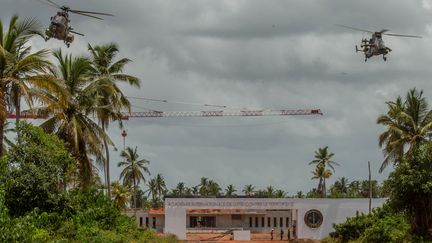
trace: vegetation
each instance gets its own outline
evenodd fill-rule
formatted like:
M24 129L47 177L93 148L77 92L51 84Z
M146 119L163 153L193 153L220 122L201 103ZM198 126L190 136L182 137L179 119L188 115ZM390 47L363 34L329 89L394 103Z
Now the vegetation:
M62 140L52 134L47 134L40 128L23 123L17 127L20 134L21 144L10 148L7 155L0 162L0 242L132 242L168 242L168 240L157 237L151 232L138 229L135 221L121 213L115 205L119 206L119 200L115 200L114 203L107 199L102 190L94 189L83 191L77 188L73 188L73 179L78 163L73 157Z
M149 161L142 159L139 160L139 156L137 151L137 147L134 149L127 147L120 155L124 160L118 163L118 167L124 167L120 175L120 179L123 179L123 184L133 188L133 198L134 204L133 204L136 209L137 205L137 201L138 185L141 181L145 182L146 180L143 173L150 174L148 167Z
M407 93L405 102L399 96L396 101L387 103L389 109L386 115L381 115L376 122L386 126L387 130L379 136L379 146L384 146L383 150L385 158L380 169L380 172L393 161L394 171L390 173L388 180L384 184L382 192L388 193L390 197L387 205L370 215L363 215L348 219L345 223L334 225L335 230L328 241L347 242L351 241L370 242L430 242L432 238L430 231L432 227L432 173L432 144L430 140L432 129L432 111L428 109L428 104L423 96L423 92L412 89ZM345 193L350 191L342 188L348 183L344 181L336 182L332 189Z

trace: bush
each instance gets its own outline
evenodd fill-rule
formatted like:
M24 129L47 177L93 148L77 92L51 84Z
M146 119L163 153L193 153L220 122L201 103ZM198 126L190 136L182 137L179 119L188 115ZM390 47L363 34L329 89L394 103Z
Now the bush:
M394 212L388 205L385 205L381 208L375 209L371 215L362 214L352 218L348 218L346 222L333 225L335 231L330 234L330 238L324 242L347 242L359 240L361 242L404 242L411 239L410 226L405 216L399 213Z

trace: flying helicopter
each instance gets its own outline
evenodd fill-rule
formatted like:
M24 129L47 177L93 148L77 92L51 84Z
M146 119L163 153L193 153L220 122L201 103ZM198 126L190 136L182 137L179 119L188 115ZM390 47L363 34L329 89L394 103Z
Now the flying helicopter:
M102 18L94 15L115 16L107 13L86 11L72 9L66 6L61 6L51 0L40 0L38 1L46 4L52 7L59 9L56 15L51 17L51 21L49 26L45 32L45 41L48 41L51 37L59 40L63 40L68 48L74 40L74 34L84 36L84 34L73 31L73 29L70 25L69 13L72 13L89 17L97 19L104 20Z
M365 56L365 63L370 57L382 55L385 62L387 59L386 55L393 50L386 46L383 40L383 35L401 37L418 38L422 38L421 36L411 35L406 35L390 33L385 33L390 30L384 29L380 31L373 31L361 29L344 25L337 24L337 26L363 32L366 32L372 34L370 39L364 38L361 40L360 50L356 44L355 48L356 52L363 52Z

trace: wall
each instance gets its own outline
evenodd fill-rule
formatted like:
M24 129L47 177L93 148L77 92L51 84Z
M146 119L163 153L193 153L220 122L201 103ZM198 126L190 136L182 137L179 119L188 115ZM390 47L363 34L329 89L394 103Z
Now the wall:
M285 198L281 199L267 198L165 198L165 227L164 232L175 234L182 240L186 239L186 209L264 209L283 210L294 209L294 221L295 219L295 212L297 212L297 238L321 239L327 236L332 230L332 224L343 222L348 217L355 216L357 211L367 213L368 209L368 199L299 199ZM304 214L311 209L318 209L323 215L324 219L322 225L316 229L309 228L304 222ZM377 207L382 205L386 199L372 199L372 207ZM243 215L243 224L245 228L249 228L249 216ZM279 219L281 212L272 212ZM281 217L289 217L288 211L283 211L288 215ZM254 220L253 225L256 225Z

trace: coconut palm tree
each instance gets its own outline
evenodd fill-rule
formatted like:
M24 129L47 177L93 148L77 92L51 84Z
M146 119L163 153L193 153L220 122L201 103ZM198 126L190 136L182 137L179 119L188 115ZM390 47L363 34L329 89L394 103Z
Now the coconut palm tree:
M268 186L265 191L266 196L269 198L273 198L274 196L275 191L273 187L272 186Z
M212 180L209 180L208 183L207 187L208 195L217 196L219 196L221 192L222 189L221 188L218 183Z
M244 193L245 193L246 196L252 196L255 191L255 187L253 185L249 184L247 185L245 185L242 191Z
M231 183L230 186L229 184L225 190L225 195L228 196L235 196L235 192L237 191L233 185Z
M126 147L126 149L121 152L121 156L124 160L118 163L118 167L124 167L120 175L120 179L123 179L123 184L132 185L134 194L133 199L134 197L134 205L136 208L136 200L137 198L138 186L142 180L144 183L146 180L144 174L150 175L149 168L148 170L149 161L144 159L140 159L137 150L136 146L134 150L130 147Z
M317 192L320 193L322 198L326 197L326 179L330 178L332 175L332 174L331 170L324 168L326 167L321 164L318 164L315 169L315 171L311 171L313 175L314 176L310 179L318 179L319 181L318 187L317 188Z
M277 198L285 198L287 195L288 194L284 191L280 189L276 190L274 193L274 197Z
M96 90L95 96L101 97L102 98L97 100L99 107L96 111L97 117L104 131L108 128L110 120L117 121L119 122L120 127L122 127L121 116L121 110L124 109L130 111L130 103L116 83L120 81L126 82L135 87L139 88L140 82L137 77L123 73L125 66L132 61L126 58L115 61L115 59L119 52L118 44L111 43L104 45L96 46L94 47L88 44L88 49L90 53L91 67L91 77L96 80L106 80L113 87L107 92L103 92L107 89ZM104 165L106 185L110 185L110 167L108 142L104 139L105 159ZM109 186L106 194L110 197Z
M423 96L423 91L417 91L415 88L408 91L404 102L400 96L394 101L387 102L388 109L387 114L379 116L376 123L386 126L387 130L380 134L379 139L379 146L382 147L385 158L379 170L381 172L391 163L397 164L404 156L409 157L412 155L416 147L421 143L425 141L430 141L432 134L432 111L428 109L428 104L426 100Z
M52 70L52 74L63 83L63 89L55 92L50 92L42 90L37 91L42 94L39 98L45 106L36 109L40 112L53 115L41 125L47 132L55 133L69 145L71 151L79 162L79 168L81 187L86 188L90 187L92 181L93 171L93 163L91 157L102 158L103 154L101 145L105 139L109 144L113 144L109 137L101 127L91 119L91 116L97 108L97 100L99 97L94 96L95 90L102 89L110 89L109 85L100 81L93 81L89 78L90 62L87 58L81 57L72 58L72 55L63 55L61 50L54 51L54 56L57 60L59 64L57 70Z
M209 182L208 178L204 177L203 176L200 180L200 184L198 185L199 187L199 194L202 196L206 196L210 193L209 192L208 186Z
M172 194L175 196L182 197L180 196L185 196L188 188L186 187L184 182L179 182L176 187L176 188L172 190Z
M305 196L303 192L304 191L297 191L296 196L296 198L304 198Z
M113 181L111 185L113 194L112 193L113 198L114 206L115 204L118 209L122 209L126 207L127 203L128 201L129 203L132 194L128 185L122 185L118 182L120 181Z
M32 93L30 90L31 86L46 89L52 89L52 85L57 86L52 76L42 74L51 69L52 65L48 59L50 50L44 49L31 53L31 47L29 43L31 38L40 33L40 26L36 20L31 18L20 20L17 15L13 15L10 20L7 32L4 30L2 21L0 19L0 144L0 158L3 154L3 132L4 126L8 113L14 110L19 118L21 96L30 106L32 102Z
M328 150L328 146L324 146L326 147L319 148L316 152L315 150L315 159L309 163L309 165L314 164L321 165L325 167L327 166L331 168L334 173L335 169L334 171L334 165L339 165L339 164L331 160L334 155L334 153L329 153Z

